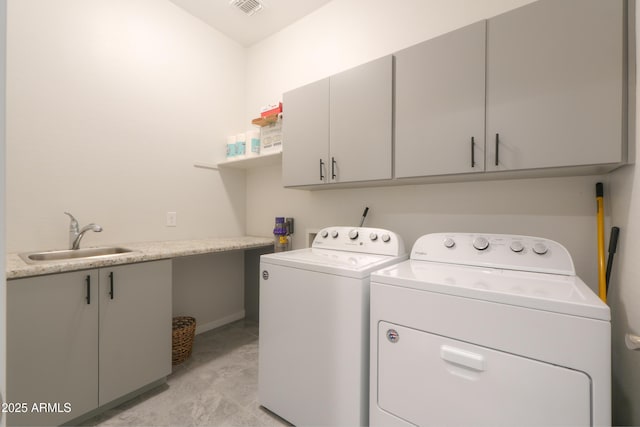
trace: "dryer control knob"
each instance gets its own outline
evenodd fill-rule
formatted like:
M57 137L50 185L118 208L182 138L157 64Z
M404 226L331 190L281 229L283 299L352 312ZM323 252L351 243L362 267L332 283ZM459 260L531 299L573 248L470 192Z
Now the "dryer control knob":
M446 248L453 248L455 245L455 241L451 238L446 238L443 243Z
M390 239L391 239L389 234L385 233L381 235L381 237L382 241L386 243L390 241Z
M548 247L543 243L539 242L534 244L533 249L534 252L539 255L543 255L547 253L548 251Z
M378 239L378 235L374 232L370 233L369 237L371 241L376 241Z
M510 249L514 252L519 253L523 251L524 249L524 245L519 241L512 241L510 245Z
M352 240L353 240L357 239L359 234L357 230L351 230L348 234L349 238Z
M339 234L337 230L333 230L331 233L331 235L333 238L337 238Z
M328 232L325 230L324 229L321 233L321 237L323 238L327 238L328 236Z
M478 250L484 250L488 248L489 246L489 242L486 238L482 237L478 237L474 239L473 243L473 247Z

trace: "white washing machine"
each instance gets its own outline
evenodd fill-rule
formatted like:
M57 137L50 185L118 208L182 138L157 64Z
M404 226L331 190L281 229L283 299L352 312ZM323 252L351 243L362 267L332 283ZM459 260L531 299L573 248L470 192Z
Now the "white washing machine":
M373 271L408 259L401 236L387 230L357 227L330 227L319 231L310 248L261 256L259 335L259 404L295 425L306 426L366 425L368 421L369 339L369 275Z
M575 273L571 256L563 246L551 240L526 236L450 233L425 235L416 241L409 260L371 274L370 425L375 426L515 426L576 426L611 425L610 337L610 310Z

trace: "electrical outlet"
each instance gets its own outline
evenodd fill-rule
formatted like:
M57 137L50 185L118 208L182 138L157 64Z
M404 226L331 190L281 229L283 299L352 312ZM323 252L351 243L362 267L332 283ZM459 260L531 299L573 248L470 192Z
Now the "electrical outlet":
M166 226L169 227L176 227L177 225L177 213L175 212L167 212L166 217Z

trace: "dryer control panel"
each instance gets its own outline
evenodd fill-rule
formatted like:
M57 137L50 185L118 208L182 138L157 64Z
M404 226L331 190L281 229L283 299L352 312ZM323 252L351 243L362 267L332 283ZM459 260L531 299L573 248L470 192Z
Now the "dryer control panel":
M334 226L322 229L315 237L311 248L319 248L373 254L396 256L407 254L402 237L391 231L377 228L361 227Z
M497 234L456 233L435 233L422 236L414 244L411 255L411 260L417 260L485 267L568 275L575 275L575 269L571 256L564 246L552 240L528 236Z

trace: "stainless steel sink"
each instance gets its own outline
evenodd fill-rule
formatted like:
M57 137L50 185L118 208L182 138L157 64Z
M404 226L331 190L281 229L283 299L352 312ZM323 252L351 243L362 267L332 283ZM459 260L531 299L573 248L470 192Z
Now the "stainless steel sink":
M116 256L133 252L132 250L120 247L99 247L97 248L90 248L71 250L64 250L48 251L29 253L24 253L18 255L28 264L35 264L45 262L70 260L92 258L99 258Z

